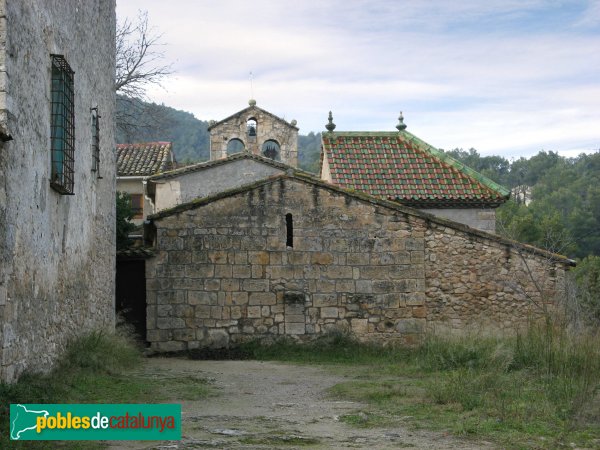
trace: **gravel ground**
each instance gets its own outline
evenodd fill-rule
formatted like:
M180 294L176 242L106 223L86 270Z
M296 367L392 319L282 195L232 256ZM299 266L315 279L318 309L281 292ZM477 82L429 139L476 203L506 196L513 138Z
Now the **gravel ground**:
M391 449L404 448L427 449L489 449L494 448L489 442L476 443L461 440L444 433L408 429L400 427L386 428L356 428L339 421L341 415L359 412L364 405L348 401L338 401L327 397L326 391L329 387L352 378L332 374L326 370L318 367L254 361L201 361L178 358L149 358L141 371L148 377L159 376L167 380L172 377L191 376L209 379L217 395L196 401L171 400L182 404L182 440L155 442L134 441L110 443L108 449L201 449L206 448L229 449L352 449Z

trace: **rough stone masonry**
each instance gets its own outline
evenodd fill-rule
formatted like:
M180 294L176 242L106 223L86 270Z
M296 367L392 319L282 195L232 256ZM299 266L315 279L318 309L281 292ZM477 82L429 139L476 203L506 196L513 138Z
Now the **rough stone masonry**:
M287 173L241 188L178 206L151 216L156 232L156 256L147 263L147 339L156 351L176 351L207 346L222 347L250 339L285 335L304 340L334 329L347 330L361 339L414 344L428 332L440 329L461 332L472 327L488 332L508 332L541 313L537 305L550 305L562 289L568 260L396 204L343 190L305 176Z
M69 340L79 334L98 329L114 330L115 227L114 92L115 57L115 0L100 0L92 2L74 2L70 0L0 0L0 127L13 138L0 144L0 381L13 382L25 371L49 371ZM52 99L52 55L63 55L74 72L73 113L74 132L73 195L63 195L50 187L52 154L51 147ZM94 107L99 115L99 168L93 169L91 113Z

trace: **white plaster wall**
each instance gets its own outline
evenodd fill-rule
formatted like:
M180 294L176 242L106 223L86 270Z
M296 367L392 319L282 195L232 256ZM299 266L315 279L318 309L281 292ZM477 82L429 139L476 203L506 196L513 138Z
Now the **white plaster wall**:
M186 174L181 175L176 178L158 179L156 183L155 207L157 212L199 198L207 197L211 195L248 184L283 172L283 170L251 159L240 159Z
M0 380L12 381L25 370L49 370L68 339L87 330L114 327L115 207L114 70L115 0L16 0L1 3L0 71L5 70L5 83L1 83L0 108L4 110L4 126L14 138L0 147L0 362ZM50 86L51 64L50 54L63 54L74 71L75 103L75 168L74 195L64 196L50 188ZM90 107L100 108L101 180L92 169Z
M423 211L434 215L440 217L464 224L476 229L492 233L496 233L495 209L489 208L482 208L478 209L472 208L468 209L454 208L449 208L445 209L440 208L436 209L420 209Z
M144 190L145 192L143 181L143 176L136 179L117 177L116 188L117 192L124 192L130 194L140 194L144 195L143 207L143 214L144 218L140 219L134 219L130 221L136 225L142 225L145 217L153 213L153 207L149 200L144 194Z

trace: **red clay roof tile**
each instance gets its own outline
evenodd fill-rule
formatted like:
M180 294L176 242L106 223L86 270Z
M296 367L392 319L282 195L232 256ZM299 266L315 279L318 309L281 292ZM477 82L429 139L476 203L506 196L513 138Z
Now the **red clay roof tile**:
M407 205L424 207L480 206L498 206L508 198L509 191L416 138L406 131L398 133L394 132L336 132L323 134L323 150L326 155L333 183L346 188L357 190L385 199L394 200Z

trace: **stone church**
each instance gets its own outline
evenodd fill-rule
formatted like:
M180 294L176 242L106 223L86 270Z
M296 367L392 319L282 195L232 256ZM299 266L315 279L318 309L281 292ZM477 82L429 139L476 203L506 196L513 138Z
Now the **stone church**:
M399 127L397 132L336 132L330 127L323 137L323 179L297 169L296 122L289 123L259 108L252 100L249 107L211 126L211 161L151 176L145 185L155 213L148 217L147 237L154 245L155 256L146 261L147 339L155 351L174 351L204 347L223 347L250 339L286 336L306 340L332 330L345 330L364 340L411 344L420 341L426 333L435 331L460 332L473 328L487 333L510 332L541 312L534 305L547 303L550 308L564 287L564 275L572 261L496 236L489 222L491 210L507 199L508 191L455 162ZM390 159L391 173L373 164L383 155ZM463 223L445 217L442 210L460 210ZM368 189L386 186L381 192ZM413 196L409 202L402 192ZM354 158L363 153L363 161Z

